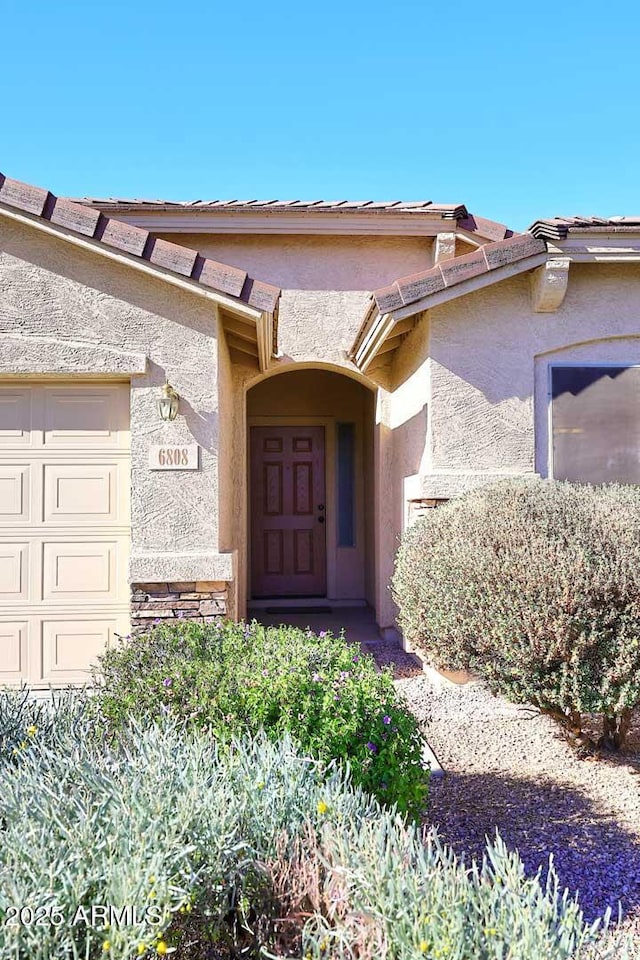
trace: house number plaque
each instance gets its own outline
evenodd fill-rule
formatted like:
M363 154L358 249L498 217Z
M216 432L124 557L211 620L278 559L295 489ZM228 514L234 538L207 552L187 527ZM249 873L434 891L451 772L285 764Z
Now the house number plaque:
M197 470L199 466L199 446L195 444L177 444L157 445L151 446L149 452L149 467L153 470Z

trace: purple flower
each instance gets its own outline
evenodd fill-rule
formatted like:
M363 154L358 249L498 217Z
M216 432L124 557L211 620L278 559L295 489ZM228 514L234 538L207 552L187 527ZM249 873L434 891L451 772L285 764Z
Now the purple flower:
M385 725L389 725L392 721L391 722L391 717L388 715L384 715L382 719L382 720Z
M318 673L314 673L312 677L312 681L315 682L320 682L321 680L321 675Z
M323 638L327 636L327 631L321 630L318 635L320 637L318 638Z
M341 671L340 674L340 679L343 680L349 679L351 675L349 671Z
M359 655L355 655L353 658L353 662L356 663L358 663L360 659Z
M172 679L167 677L163 681L163 686L167 688L172 686Z
M268 671L267 669L263 669L262 674L263 677L268 677Z
M369 750L373 753L377 753L378 748L377 747L373 742L369 741L366 745L367 749Z

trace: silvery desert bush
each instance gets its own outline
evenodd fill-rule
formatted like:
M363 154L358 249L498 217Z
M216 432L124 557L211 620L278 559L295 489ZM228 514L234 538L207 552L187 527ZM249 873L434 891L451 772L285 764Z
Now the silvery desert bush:
M181 928L197 914L199 935L208 940L246 940L249 914L270 904L262 862L275 854L277 837L294 836L301 825L321 816L317 807L321 799L343 818L356 824L379 809L360 792L347 789L342 769L324 767L296 753L289 738L272 744L266 737L227 745L222 755L211 736L186 732L183 724L169 720L142 728L134 723L107 742L96 736L94 700L80 696L48 709L13 693L0 692L0 924L0 957L21 960L60 960L106 956L117 958L159 955L181 948Z
M551 867L544 885L538 877L526 877L517 852L509 852L499 837L488 846L483 864L467 867L442 845L433 831L426 836L414 826L388 815L364 823L357 833L344 824L328 822L321 835L318 861L326 865L322 883L315 886L315 900L325 908L316 910L302 931L304 956L317 960L326 957L340 958L411 960L421 957L466 960L582 960L631 960L632 954L622 937L615 943L605 940L609 920L586 925L577 902L558 889L557 875Z
M404 533L398 553L392 587L404 633L436 665L467 669L486 679L493 689L518 702L528 702L579 728L581 713L598 713L604 716L604 735L615 747L623 744L632 712L640 702L640 489L617 485L589 486L544 480L513 480L492 484L429 512Z
M624 960L631 955L622 942L607 946L595 925L585 926L577 904L559 892L553 870L544 888L536 878L526 878L517 854L508 852L497 838L482 866L464 867L437 840L351 783L344 766L324 765L299 753L288 736L275 743L264 735L230 743L222 752L206 732L189 731L169 719L143 727L132 724L106 743L96 736L93 702L79 695L49 710L50 726L27 734L19 750L10 745L0 753L0 957L4 960L54 960L175 956L184 960L207 960L213 943L254 955L402 960L421 956L462 960L579 960ZM35 718L17 695L0 692L0 737ZM101 911L110 907L117 909L107 920Z

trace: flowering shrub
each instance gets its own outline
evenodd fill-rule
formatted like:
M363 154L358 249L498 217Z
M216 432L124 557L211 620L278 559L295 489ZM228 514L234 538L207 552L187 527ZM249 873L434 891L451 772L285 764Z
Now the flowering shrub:
M99 677L99 704L110 728L116 728L132 717L147 721L166 715L186 719L191 726L209 729L223 743L234 737L264 729L272 739L290 731L301 749L326 762L335 759L349 762L353 780L387 804L396 804L399 810L419 817L427 798L428 772L422 762L423 739L416 720L395 690L390 671L378 672L372 658L342 638L323 631L318 635L292 627L266 628L258 624L215 623L205 626L186 622L178 626L158 625L149 632L109 651L101 659Z
M50 713L51 727L43 742L37 730L18 753L6 748L0 754L0 956L12 960L149 959L173 953L182 960L205 960L215 944L266 955L373 960L413 960L416 956L484 960L508 956L514 960L579 960L593 947L599 960L625 960L631 956L623 945L601 941L596 926L586 927L576 903L557 891L553 870L546 886L524 876L519 859L497 840L482 867L465 868L436 840L353 785L340 765L327 766L301 756L287 737L273 743L265 735L234 742L224 751L206 734L169 720L150 725L124 727L106 744L94 737L91 704L81 698ZM0 723L12 715L22 721L18 696L0 692Z
M516 701L532 703L580 730L582 712L604 715L604 735L615 747L622 744L630 723L631 710L640 702L640 491L637 487L576 485L551 481L517 480L490 485L430 512L404 534L392 583L403 632L437 665L469 669L486 679L494 689Z

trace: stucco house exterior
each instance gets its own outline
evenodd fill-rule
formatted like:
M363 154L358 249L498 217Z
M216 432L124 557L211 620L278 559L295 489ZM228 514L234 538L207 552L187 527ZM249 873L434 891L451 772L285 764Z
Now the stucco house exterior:
M370 604L382 632L395 630L395 611L388 588L399 533L421 511L496 478L529 475L640 482L640 218L540 220L522 234L470 213L463 204L246 201L177 203L104 199L68 200L0 175L0 684L27 681L35 686L84 681L90 664L105 645L154 619L246 617L250 603ZM177 397L177 416L159 410L167 382Z

